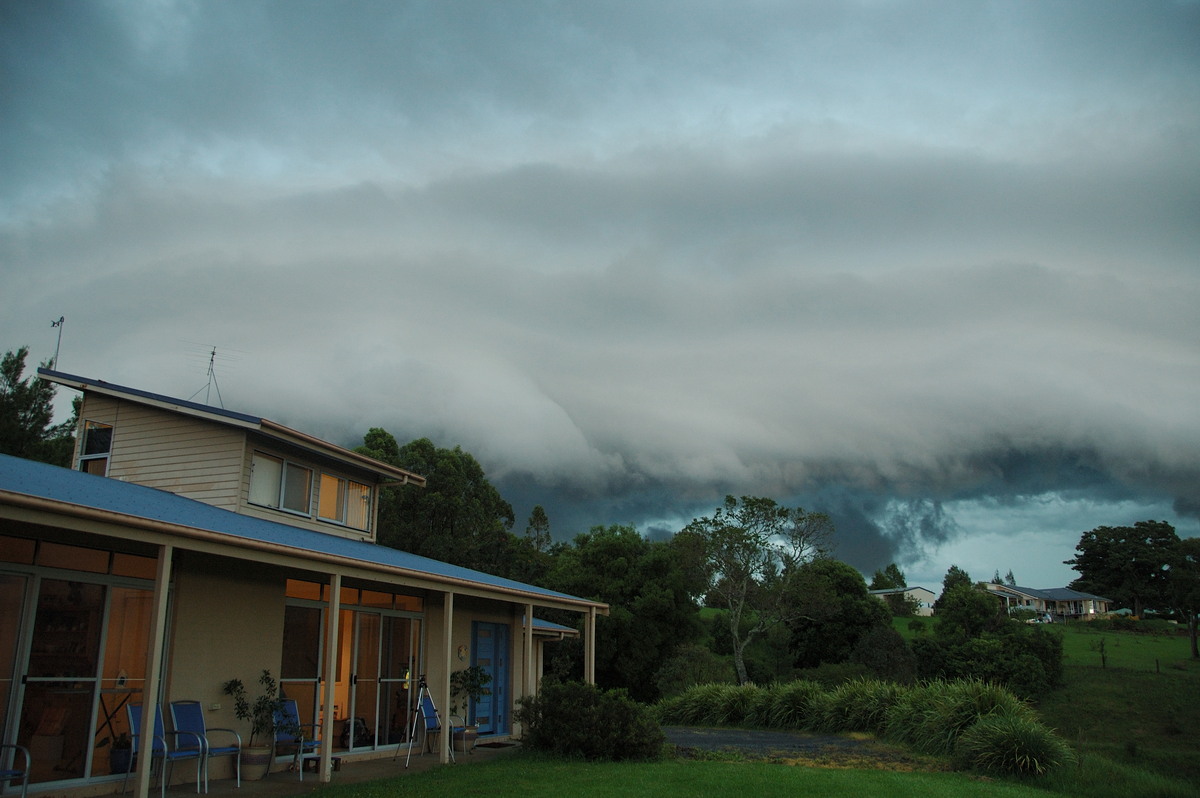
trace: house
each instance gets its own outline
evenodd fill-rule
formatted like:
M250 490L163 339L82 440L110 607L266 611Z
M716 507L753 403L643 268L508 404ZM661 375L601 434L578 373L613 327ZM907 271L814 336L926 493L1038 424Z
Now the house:
M491 693L470 708L481 735L501 740L519 731L512 714L516 700L537 690L544 642L580 634L576 629L539 620L535 611L549 609L577 612L583 623L585 681L594 679L595 618L608 612L607 605L378 546L376 520L381 487L422 490L424 478L258 417L44 369L40 377L83 393L73 470L0 455L0 723L5 739L29 746L35 761L31 790L93 794L120 789L107 755L128 725L128 707L197 699L206 709L207 726L249 729L236 719L223 682L240 677L252 691L265 668L321 734L320 778L328 781L334 752L343 759L390 756L415 726L414 700L423 676L442 711L450 705L449 675L476 664L493 676ZM233 773L228 760L213 760L212 779ZM146 798L149 776L139 772L137 795Z
M931 616L933 612L932 608L936 595L928 589L918 586L913 587L895 588L871 590L868 592L886 602L889 596L902 595L916 606L916 615L926 617Z
M996 583L987 583L983 586L1001 601L1009 613L1018 610L1028 610L1040 617L1047 615L1056 621L1075 620L1093 620L1109 612L1112 603L1110 599L1066 588L1035 589Z

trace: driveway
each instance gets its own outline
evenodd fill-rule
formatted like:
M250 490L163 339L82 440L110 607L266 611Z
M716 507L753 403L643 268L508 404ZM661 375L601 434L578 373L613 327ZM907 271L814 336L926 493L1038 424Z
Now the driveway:
M704 753L730 754L791 764L834 767L873 768L894 770L943 769L943 765L915 755L905 748L865 737L745 729L667 726L662 729L669 743L674 744L683 756L700 756Z

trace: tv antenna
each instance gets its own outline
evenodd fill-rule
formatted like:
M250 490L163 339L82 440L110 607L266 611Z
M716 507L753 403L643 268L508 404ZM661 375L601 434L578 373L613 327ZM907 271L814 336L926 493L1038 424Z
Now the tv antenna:
M57 371L59 355L61 346L62 332L65 321L65 316L60 315L59 319L51 322L52 328L58 328L58 333L55 354L51 367Z
M223 400L221 396L220 391L215 372L215 361L217 357L217 351L215 346L213 346L209 356L207 373L208 379L207 385L196 392L190 399L195 399L201 392L205 392L204 404L211 406L210 395L215 390L219 406L224 410Z

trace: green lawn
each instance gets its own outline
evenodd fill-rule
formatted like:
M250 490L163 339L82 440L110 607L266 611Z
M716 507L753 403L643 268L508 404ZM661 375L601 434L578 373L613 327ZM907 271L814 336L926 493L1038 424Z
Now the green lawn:
M837 770L739 762L674 761L634 764L564 762L522 753L481 764L451 766L372 783L321 788L321 798L473 798L503 798L510 796L525 798L642 798L703 795L707 798L741 798L745 796L810 795L826 798L893 798L900 796L927 798L1040 798L1063 794L1014 783L987 780L956 773L894 772L870 770Z
M1144 635L1097 630L1085 624L1069 624L1062 627L1065 659L1065 686L1039 699L1037 708L1044 721L1074 743L1079 750L1097 754L1119 764L1138 767L1168 776L1183 778L1200 785L1200 699L1200 662L1190 659L1186 636ZM1103 667L1099 649L1102 640L1108 667Z

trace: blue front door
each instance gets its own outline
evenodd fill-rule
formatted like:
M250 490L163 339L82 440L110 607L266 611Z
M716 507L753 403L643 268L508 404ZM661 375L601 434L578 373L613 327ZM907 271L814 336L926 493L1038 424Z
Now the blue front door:
M474 622L473 628L472 664L480 667L493 678L488 684L491 694L480 698L472 703L471 715L481 735L507 733L509 720L508 685L508 649L509 627L503 624L480 622Z

